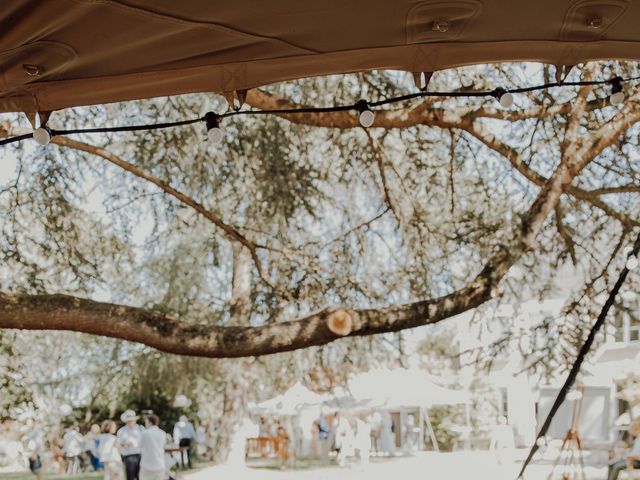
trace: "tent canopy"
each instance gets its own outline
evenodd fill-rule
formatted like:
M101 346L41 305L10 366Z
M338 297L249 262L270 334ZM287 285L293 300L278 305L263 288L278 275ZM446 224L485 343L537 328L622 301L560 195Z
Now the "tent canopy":
M303 407L307 406L318 405L323 402L324 397L310 390L298 382L284 393L256 405L253 409L256 413L262 413L278 415L296 415Z
M251 0L2 0L0 20L0 111L47 111L69 107L194 92L230 92L303 77L379 69L393 69L424 72L471 64L530 60L565 65L600 59L640 59L640 3L629 0L352 0L324 0L320 1L278 0L259 2Z
M348 389L355 400L365 402L371 407L420 407L445 405L468 404L471 396L465 391L445 388L435 383L435 378L425 372L418 369L399 369L390 370L373 370L353 376L348 383Z

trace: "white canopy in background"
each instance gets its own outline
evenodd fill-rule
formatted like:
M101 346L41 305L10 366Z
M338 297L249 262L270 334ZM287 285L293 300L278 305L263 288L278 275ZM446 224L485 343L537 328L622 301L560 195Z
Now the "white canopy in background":
M324 397L308 389L299 382L290 387L286 392L275 397L260 403L253 408L256 413L260 413L286 416L291 415L296 415L303 408L307 406L319 405L324 401Z
M353 398L358 401L366 401L369 407L428 407L442 405L468 404L471 400L468 391L448 389L437 384L434 377L419 369L406 369L400 368L391 370L383 369L371 370L367 372L355 375L349 379L347 388Z

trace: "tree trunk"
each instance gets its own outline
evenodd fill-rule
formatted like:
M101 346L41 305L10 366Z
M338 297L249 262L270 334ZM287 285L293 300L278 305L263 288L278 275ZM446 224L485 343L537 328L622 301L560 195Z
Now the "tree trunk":
M238 452L231 456L232 449L238 448L234 441L239 428L248 414L247 404L248 382L246 376L246 359L231 360L226 374L222 416L219 426L218 439L213 457L214 462L219 464L232 463L236 463L239 455ZM241 458L244 459L244 451Z
M218 440L214 454L214 461L220 464L244 461L244 449L241 456L238 451L230 457L233 449L240 447L233 441L248 413L247 404L247 395L249 382L247 376L249 360L244 358L230 361L226 370L222 417L219 425ZM252 268L252 256L248 248L238 243L233 243L233 273L229 325L246 325L249 321L251 308Z

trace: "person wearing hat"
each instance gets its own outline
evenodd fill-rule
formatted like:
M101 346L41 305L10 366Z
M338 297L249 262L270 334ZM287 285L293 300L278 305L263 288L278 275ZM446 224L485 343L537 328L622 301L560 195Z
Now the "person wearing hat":
M125 425L118 430L117 435L118 444L120 448L125 468L126 480L138 480L139 475L141 455L140 442L142 431L145 429L137 423L138 417L133 410L127 410L121 415L120 419Z

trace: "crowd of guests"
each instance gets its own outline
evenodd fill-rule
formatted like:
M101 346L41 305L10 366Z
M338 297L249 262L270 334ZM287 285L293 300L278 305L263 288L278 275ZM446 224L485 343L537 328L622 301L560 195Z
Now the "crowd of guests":
M331 413L321 414L311 423L310 435L306 435L302 426L296 421L268 420L261 416L258 421L258 440L270 440L258 442L258 454L264 457L275 456L281 460L281 468L293 465L296 457L302 456L320 459L322 464L328 464L331 458L335 458L336 463L340 466L344 466L353 459L364 467L368 465L372 450L378 455L393 454L396 448L394 426L389 412L374 412L346 415L335 411ZM407 421L404 433L405 439L404 445L410 445L417 442L416 429L411 428L411 421ZM308 444L304 446L304 438L308 438Z
M52 462L54 473L62 473L75 474L84 471L103 471L105 480L166 480L173 478L172 468L179 463L191 467L196 441L200 432L196 432L192 423L183 415L175 425L172 436L159 428L160 420L158 416L151 414L145 416L143 425L139 423L140 419L133 410L127 410L120 417L121 427L113 420L104 420L101 425L93 424L86 434L82 434L76 422L67 428L60 442L55 438L46 439L53 454ZM27 424L28 432L24 444L25 453L28 458L30 468L37 480L41 479L45 449L45 437L42 430L35 420L30 419Z

